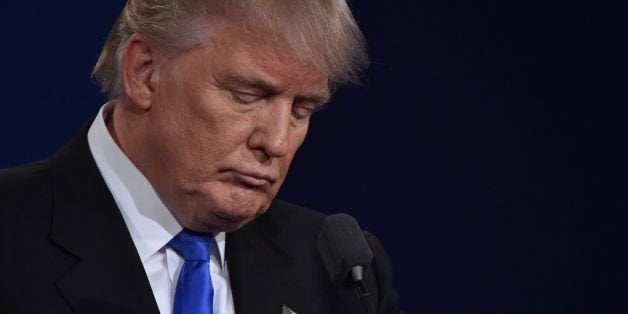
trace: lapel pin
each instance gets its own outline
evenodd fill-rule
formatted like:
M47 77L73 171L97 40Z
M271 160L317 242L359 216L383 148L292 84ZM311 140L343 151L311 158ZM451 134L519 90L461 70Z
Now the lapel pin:
M282 314L299 314L297 313L288 307L284 305L283 307Z

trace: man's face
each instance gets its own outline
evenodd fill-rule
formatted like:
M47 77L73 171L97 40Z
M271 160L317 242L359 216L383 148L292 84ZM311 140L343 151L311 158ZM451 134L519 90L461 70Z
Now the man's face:
M157 66L154 103L146 114L152 129L142 145L148 145L150 164L144 167L145 173L165 203L183 226L199 231L228 231L235 230L264 212L268 207L285 178L292 158L303 141L308 128L310 114L328 100L328 77L310 65L302 62L283 47L268 45L245 39L238 30L226 29L215 36L212 43L189 50L174 58Z

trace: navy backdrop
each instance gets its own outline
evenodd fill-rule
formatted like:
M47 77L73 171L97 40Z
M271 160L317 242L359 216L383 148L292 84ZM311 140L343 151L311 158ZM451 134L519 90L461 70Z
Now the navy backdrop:
M309 137L297 157L280 197L329 213L341 211L357 216L362 226L378 235L388 249L395 270L395 285L407 312L415 313L628 313L628 220L627 113L628 1L541 1L455 0L421 1L399 0L392 2L354 1L355 13L367 37L372 62L364 86L339 91L330 107L314 117ZM0 116L0 168L47 157L71 137L83 123L93 115L104 101L90 77L90 70L123 1L1 1L0 6L0 58L2 73Z

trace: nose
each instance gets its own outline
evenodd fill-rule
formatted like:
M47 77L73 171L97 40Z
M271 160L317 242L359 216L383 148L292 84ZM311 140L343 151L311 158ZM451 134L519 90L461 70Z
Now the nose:
M292 103L277 103L271 104L260 110L257 118L255 130L249 138L249 147L263 152L267 158L276 158L284 156L289 153L290 142L289 144L291 128L291 119Z

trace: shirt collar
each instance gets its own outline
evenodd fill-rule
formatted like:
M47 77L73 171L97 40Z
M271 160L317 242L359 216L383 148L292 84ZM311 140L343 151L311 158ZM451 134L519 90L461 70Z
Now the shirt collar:
M143 263L167 245L170 240L182 230L182 226L176 220L168 208L163 203L150 183L146 178L127 157L112 138L105 123L113 110L114 103L106 103L100 110L88 132L88 141L91 152L96 163L121 212L136 248ZM214 236L221 265L224 269L225 255L225 235L223 231Z

